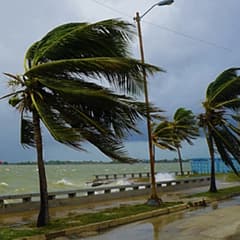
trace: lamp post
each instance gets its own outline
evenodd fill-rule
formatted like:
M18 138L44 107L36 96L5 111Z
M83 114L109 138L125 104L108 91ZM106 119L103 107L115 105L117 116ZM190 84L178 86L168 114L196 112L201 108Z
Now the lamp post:
M149 206L150 205L160 205L162 200L158 198L157 192L155 174L155 164L154 159L153 148L151 124L151 118L149 108L149 103L148 90L146 72L144 68L143 69L144 90L146 108L147 114L147 123L148 141L149 155L150 163L151 183L151 195L148 201ZM155 7L158 6L170 5L175 1L173 0L163 0L153 5L146 11L141 15L137 11L135 16L134 19L137 23L137 27L139 39L139 43L141 59L142 64L144 64L145 63L143 46L142 34L141 29L141 25L140 23L142 18Z

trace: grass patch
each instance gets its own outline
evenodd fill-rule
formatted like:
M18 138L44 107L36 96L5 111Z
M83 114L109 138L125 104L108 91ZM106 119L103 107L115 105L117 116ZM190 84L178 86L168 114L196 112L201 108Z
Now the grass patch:
M194 194L189 196L190 198L193 197L207 197L211 199L216 199L214 200L222 199L236 195L240 194L240 186L237 186L228 188L220 189L215 193L207 192L206 192Z
M230 173L216 173L215 176L217 180L219 180L227 182L240 182L240 176L238 176L232 172L228 172ZM180 176L181 175L176 176L176 179L188 178L189 176L189 178L194 177L201 177L210 176L210 174L208 173L204 174L195 174Z
M53 219L48 226L41 228L36 228L33 224L16 227L8 227L0 228L0 240L10 240L22 237L30 236L49 233L53 231L61 230L65 228L87 225L88 224L101 222L129 216L154 210L173 206L179 204L175 202L171 202L169 203L164 203L159 207L149 206L145 204L133 205L129 205L123 206L116 208L106 209L100 212L83 214L59 219Z
M3 227L5 228L0 228L0 239L3 240L12 240L18 238L29 236L32 236L41 234L44 232L40 229L30 229L14 228L7 228Z
M235 175L237 174L231 173L223 173L219 174L216 174L216 179L228 182L236 182L240 181L240 176Z

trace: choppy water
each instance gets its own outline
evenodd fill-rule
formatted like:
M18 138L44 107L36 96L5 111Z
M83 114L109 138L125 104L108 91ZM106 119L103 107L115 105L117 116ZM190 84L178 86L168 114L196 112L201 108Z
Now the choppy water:
M125 173L140 172L149 172L149 164L144 163L132 164L99 164L59 165L46 165L46 170L48 182L48 191L53 191L73 189L79 189L89 187L86 183L94 179L94 175L101 174ZM38 183L38 171L36 165L0 165L0 195L11 194L15 194L35 192L39 192ZM156 163L155 168L156 172L167 173L167 172L178 171L179 167L178 163L167 163ZM183 165L185 171L190 171L190 164L186 161ZM161 180L165 180L172 175L163 174L158 178ZM115 184L121 185L126 183L120 178Z

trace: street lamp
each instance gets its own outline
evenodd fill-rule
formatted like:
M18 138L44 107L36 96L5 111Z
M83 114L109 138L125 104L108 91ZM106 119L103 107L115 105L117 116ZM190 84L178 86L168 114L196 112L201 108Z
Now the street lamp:
M156 183L155 176L155 172L154 168L155 166L153 152L153 146L151 132L151 119L149 107L148 87L147 84L146 72L144 68L143 69L144 90L145 97L145 101L147 114L147 124L148 140L149 156L150 162L151 182L151 195L148 201L149 206L150 205L160 205L161 201L158 196L157 193ZM136 16L134 18L137 24L137 27L139 39L139 43L141 59L142 64L144 64L145 63L143 47L143 42L142 38L141 25L140 23L142 18L155 7L158 6L163 6L172 4L175 0L163 0L153 5L146 11L140 16L139 12L136 12Z

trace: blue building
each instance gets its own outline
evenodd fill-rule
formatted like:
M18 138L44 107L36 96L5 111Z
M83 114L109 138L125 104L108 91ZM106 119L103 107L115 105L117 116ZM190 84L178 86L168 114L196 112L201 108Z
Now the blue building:
M206 174L210 173L211 167L211 163L210 159L202 158L198 158L196 159L192 159L190 160L192 172L195 173L202 174ZM232 169L225 164L221 159L217 158L215 160L215 172L218 173L225 173L232 172ZM233 160L234 165L237 170L240 171L240 164L235 160Z

